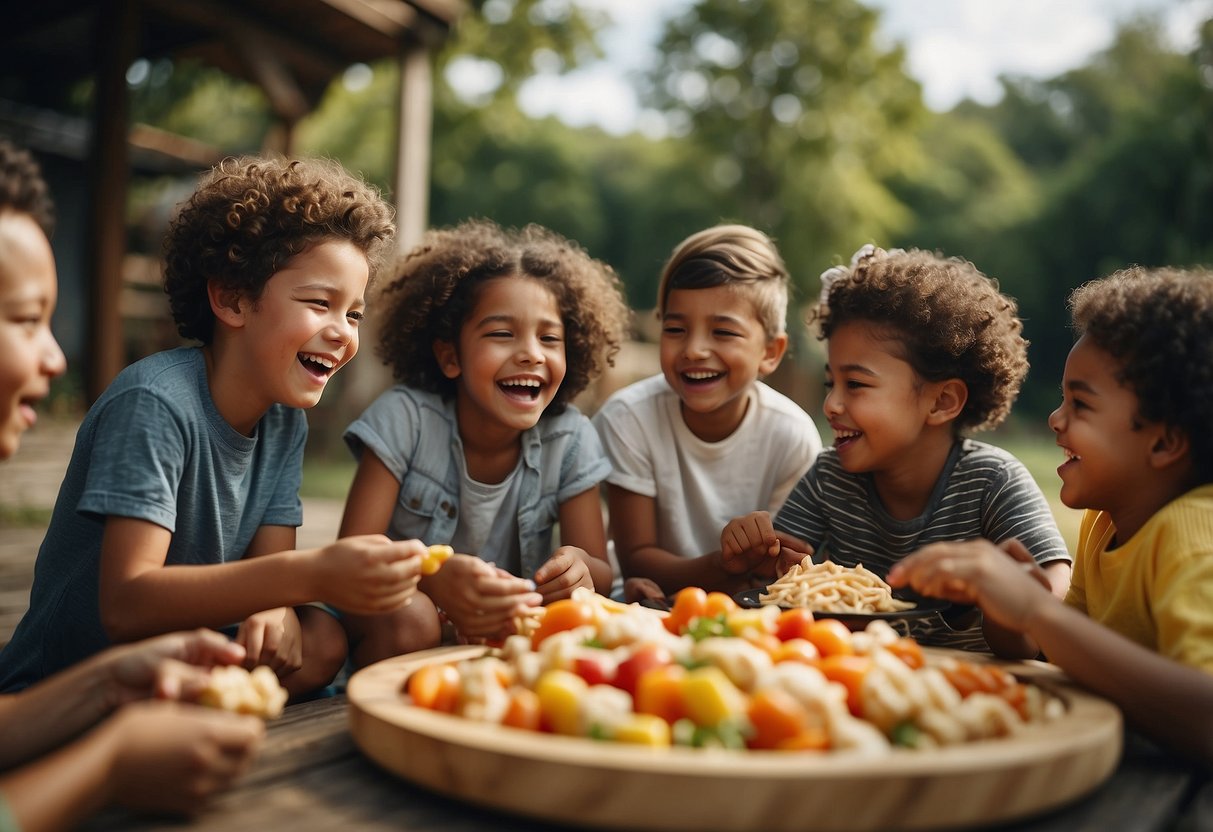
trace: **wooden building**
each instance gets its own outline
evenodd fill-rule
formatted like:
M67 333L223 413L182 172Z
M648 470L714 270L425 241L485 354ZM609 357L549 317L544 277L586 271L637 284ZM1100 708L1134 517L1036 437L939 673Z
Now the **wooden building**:
M39 152L38 142L74 147L81 159L83 212L77 227L71 229L84 275L84 393L91 402L123 367L123 271L132 272L126 254L125 202L132 166L159 165L205 168L221 154L173 137L161 136L130 123L126 73L136 59L195 59L256 84L267 96L275 121L268 149L290 154L295 125L315 107L329 84L352 64L395 58L400 68L395 193L402 246L416 240L426 225L432 96L431 54L464 8L463 0L35 0L6 4L4 26L0 31L0 99L8 89L34 93L66 89L84 79L93 80L93 115L86 125L67 118L48 126L34 109L0 107L0 131Z

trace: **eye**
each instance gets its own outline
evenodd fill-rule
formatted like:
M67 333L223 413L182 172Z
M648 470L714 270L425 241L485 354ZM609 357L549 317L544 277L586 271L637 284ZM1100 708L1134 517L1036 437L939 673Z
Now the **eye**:
M557 344L563 341L561 336L554 334L547 334L541 336L541 340L545 343L553 344Z
M741 333L725 329L717 329L712 332L716 337L725 338L742 337Z
M357 310L353 310L347 313L347 318L355 323L359 322L363 320L365 316L363 312Z
M826 378L823 382L823 387L828 390L833 389L835 385L833 379Z
M302 300L304 303L325 309L329 309L329 300L322 298L311 298Z
M663 326L663 334L674 335L680 335L685 332L685 328L680 326L670 324Z

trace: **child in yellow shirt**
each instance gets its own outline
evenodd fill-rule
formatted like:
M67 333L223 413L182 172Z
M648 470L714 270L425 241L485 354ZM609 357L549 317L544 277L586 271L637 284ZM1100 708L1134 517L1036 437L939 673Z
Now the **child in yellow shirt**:
M1114 701L1140 731L1177 750L1213 761L1213 562L1213 339L1213 273L1165 269L1150 271L1134 268L1079 288L1071 297L1074 326L1080 336L1067 359L1063 380L1063 401L1048 419L1066 459L1058 469L1063 503L1085 510L1070 588L1062 605L1042 585L1038 571L982 540L932 545L904 560L888 576L894 586L910 585L922 593L979 604L986 616L1033 639L1048 658L1079 682Z

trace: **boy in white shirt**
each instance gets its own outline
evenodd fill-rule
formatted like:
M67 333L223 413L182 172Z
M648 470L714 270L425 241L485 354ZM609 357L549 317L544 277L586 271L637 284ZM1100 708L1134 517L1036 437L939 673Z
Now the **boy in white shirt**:
M720 225L696 233L680 243L663 269L658 294L658 315L662 324L660 355L662 373L614 393L593 419L613 467L608 483L612 537L628 600L662 597L690 585L730 592L769 582L770 574L752 575L745 559L724 563L719 552L719 532L730 519L762 505L775 512L822 448L817 428L803 409L759 380L776 369L787 349L788 272L773 242L761 232L743 225Z

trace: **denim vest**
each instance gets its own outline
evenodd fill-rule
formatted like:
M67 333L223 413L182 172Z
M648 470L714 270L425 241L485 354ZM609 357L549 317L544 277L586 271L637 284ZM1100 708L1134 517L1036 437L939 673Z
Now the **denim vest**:
M346 439L357 456L361 442L391 467L387 460L398 457L406 470L394 472L402 482L387 534L394 539L418 538L427 542L451 541L458 524L462 450L454 400L444 401L439 395L398 386L384 393L346 432ZM604 480L611 469L589 420L571 405L562 414L543 417L537 425L522 434L522 458L518 521L522 575L529 576L551 556L552 529L558 521L560 502ZM382 447L387 419L415 423L402 441L409 447L388 450Z

